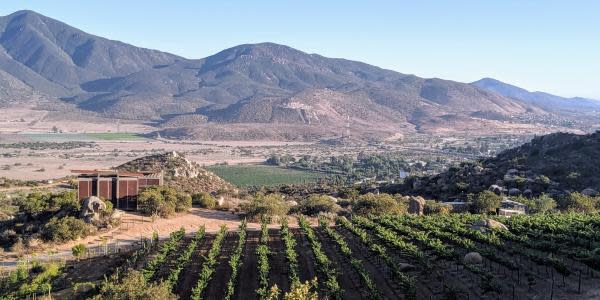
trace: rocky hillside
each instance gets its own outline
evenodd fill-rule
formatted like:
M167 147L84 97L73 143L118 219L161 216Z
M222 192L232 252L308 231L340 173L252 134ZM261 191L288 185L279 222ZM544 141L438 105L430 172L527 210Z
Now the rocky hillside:
M513 195L538 195L542 193L546 193L557 197L569 192L580 192L593 195L600 191L600 166L597 162L600 155L600 132L587 135L577 135L565 133L558 133L537 137L530 142L518 147L503 152L496 157L482 160L472 163L466 163L434 176L410 179L403 186L394 186L393 190L425 195L438 199L446 200L457 198L465 198L468 193L475 193L488 189L501 193Z
M149 171L164 172L165 184L175 187L179 190L187 192L191 194L202 191L207 192L227 191L234 192L235 188L229 183L220 178L215 174L200 167L200 165L185 158L182 154L175 152L168 152L168 153L153 155L139 158L118 166L117 170L129 171L133 172L138 171Z

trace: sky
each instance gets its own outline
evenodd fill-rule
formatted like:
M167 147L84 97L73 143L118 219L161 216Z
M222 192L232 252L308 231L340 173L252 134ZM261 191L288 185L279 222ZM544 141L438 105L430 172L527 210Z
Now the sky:
M246 43L269 42L284 44L305 52L355 60L404 73L429 78L433 77L468 82L489 76L533 91L544 91L567 97L578 96L600 99L600 1L509 0L487 1L475 0L401 1L306 0L300 1L243 1L229 0L225 1L93 0L0 0L0 15L6 15L18 10L29 9L61 21L90 33L143 47L161 50L190 58L202 58L233 46Z

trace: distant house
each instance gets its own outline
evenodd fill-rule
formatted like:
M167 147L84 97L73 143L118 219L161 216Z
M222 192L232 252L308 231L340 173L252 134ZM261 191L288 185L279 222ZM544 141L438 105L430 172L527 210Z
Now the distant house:
M507 198L505 198L501 201L501 205L498 211L498 215L509 216L524 214L526 214L526 213L528 209L527 205L521 203L516 201L511 200Z
M78 183L78 199L81 201L91 196L96 196L111 201L114 208L125 210L138 210L138 195L141 190L149 186L163 185L163 176L162 172L130 172L114 170L72 170L72 173L79 174L77 179Z

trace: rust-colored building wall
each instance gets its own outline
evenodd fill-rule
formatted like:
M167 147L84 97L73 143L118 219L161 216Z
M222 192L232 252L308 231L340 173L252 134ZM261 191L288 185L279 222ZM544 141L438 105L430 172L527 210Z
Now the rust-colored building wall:
M112 200L112 179L101 179L98 183L98 196L103 199Z
M83 176L78 179L78 195L80 202L86 198L92 196L98 196L104 199L110 200L116 209L135 210L139 207L137 202L139 191L148 186L161 185L163 181L159 178L150 178L118 176L105 176L100 177L92 175L93 176Z
M81 180L81 178L78 182L78 193L79 199L80 201L90 196L91 196L91 180Z

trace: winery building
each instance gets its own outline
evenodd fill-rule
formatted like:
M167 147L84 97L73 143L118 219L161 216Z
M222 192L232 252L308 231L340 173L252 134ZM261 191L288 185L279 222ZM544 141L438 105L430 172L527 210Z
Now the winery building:
M140 191L149 186L163 185L163 176L162 172L132 172L113 170L72 170L72 173L79 174L77 179L78 183L78 199L81 201L91 196L96 196L111 201L114 208L125 210L138 210L138 196Z

